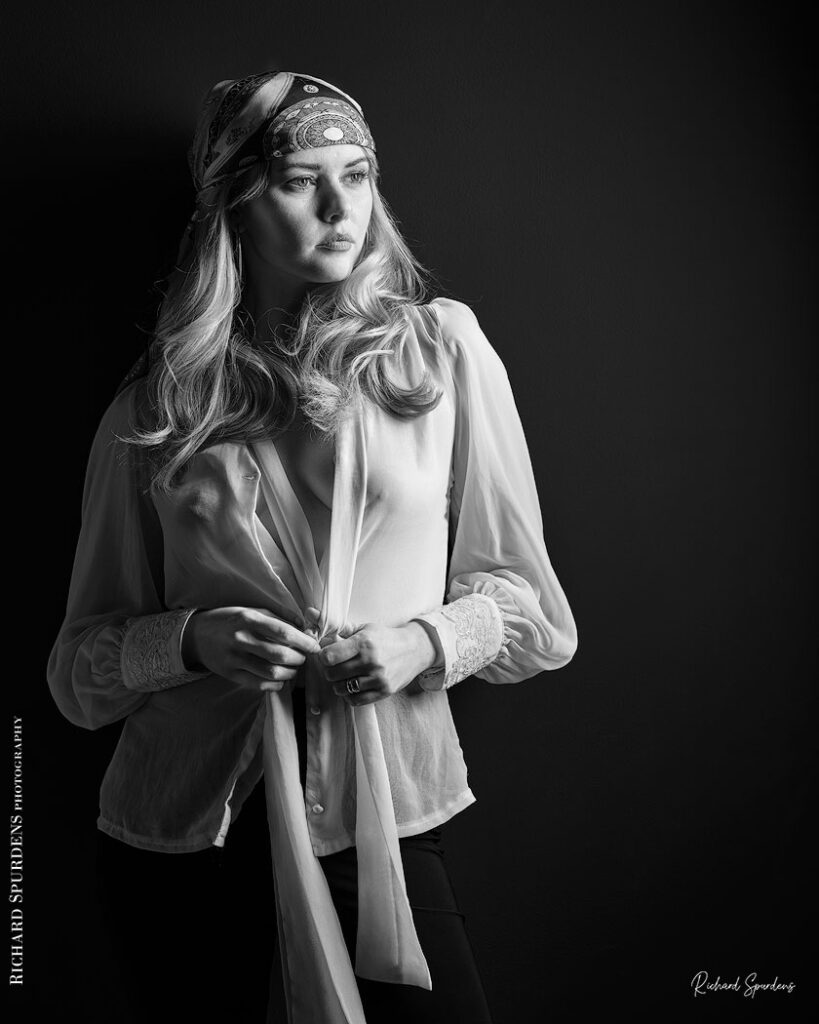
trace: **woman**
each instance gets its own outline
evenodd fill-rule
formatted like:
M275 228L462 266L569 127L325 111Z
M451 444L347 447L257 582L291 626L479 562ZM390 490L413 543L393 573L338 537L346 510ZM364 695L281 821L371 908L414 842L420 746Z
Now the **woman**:
M101 865L110 882L106 905L119 904L121 961L141 977L143 995L164 971L190 1018L199 999L219 1018L221 998L240 1021L257 942L235 956L236 914L251 912L256 935L271 934L272 909L238 862L223 893L207 857L167 858L161 872L148 852L230 851L238 812L265 798L288 1019L297 1022L489 1021L489 1012L441 856L441 825L473 801L446 691L471 674L494 683L515 682L568 663L578 643L571 611L549 561L528 451L504 367L466 305L442 298L424 305L421 274L379 195L374 139L356 101L312 75L272 72L216 85L206 100L190 154L198 204L159 315L154 342L107 409L92 447L67 615L49 661L49 685L62 714L86 729L125 721L100 797ZM153 910L139 880L161 877L172 908ZM212 923L229 905L230 940Z

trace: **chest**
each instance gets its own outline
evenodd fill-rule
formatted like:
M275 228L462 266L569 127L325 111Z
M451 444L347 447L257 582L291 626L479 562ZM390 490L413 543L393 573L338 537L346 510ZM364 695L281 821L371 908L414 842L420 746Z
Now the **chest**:
M278 455L292 487L300 501L331 508L332 502L336 451L335 438L320 433L310 426L299 412L297 419L289 429L276 435L275 444Z
M291 487L309 525L315 549L316 558L320 562L323 557L329 536L335 477L336 444L334 437L324 435L313 428L299 411L291 427L275 437L275 445L278 456Z
M300 421L267 442L248 445L225 442L200 451L190 463L183 484L158 506L166 536L168 556L201 575L205 550L231 573L244 564L242 552L253 558L263 551L263 565L280 566L282 553L295 573L304 573L325 561L330 549L331 525L336 532L336 559L342 561L364 545L395 543L399 548L407 536L421 536L427 527L433 532L446 517L451 477L454 418L449 403L445 403L421 418L400 420L372 406L350 420L335 438L315 434ZM337 504L338 521L333 521L333 505Z

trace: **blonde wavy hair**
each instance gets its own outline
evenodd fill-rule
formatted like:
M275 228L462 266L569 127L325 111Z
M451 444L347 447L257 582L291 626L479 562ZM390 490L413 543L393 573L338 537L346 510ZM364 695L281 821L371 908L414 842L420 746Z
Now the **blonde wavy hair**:
M311 287L292 326L276 328L274 345L253 344L251 317L242 309L243 273L239 238L232 213L270 187L270 165L258 164L221 188L204 217L195 223L190 256L170 277L158 313L153 343L159 354L148 373L142 422L124 441L145 449L152 467L150 488L169 492L178 474L203 445L229 441L249 443L268 439L291 425L299 407L310 424L331 436L344 409L364 394L387 412L404 419L422 415L436 406L442 397L427 371L414 387L404 387L391 376L389 363L410 326L410 307L424 303L431 277L410 252L378 187L379 167L373 150L366 149L371 164L372 214L361 252L349 276L340 282Z

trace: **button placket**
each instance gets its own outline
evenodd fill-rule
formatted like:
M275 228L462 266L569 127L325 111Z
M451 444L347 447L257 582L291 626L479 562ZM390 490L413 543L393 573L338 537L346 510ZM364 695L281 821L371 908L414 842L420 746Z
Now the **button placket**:
M307 784L305 793L307 806L311 816L319 816L324 813L325 807L320 801L320 795L314 784L321 778L321 767L318 761L315 749L315 730L320 729L320 723L317 719L321 712L320 706L316 704L308 705L309 714L307 723L308 735L308 753ZM314 741L311 744L311 733Z

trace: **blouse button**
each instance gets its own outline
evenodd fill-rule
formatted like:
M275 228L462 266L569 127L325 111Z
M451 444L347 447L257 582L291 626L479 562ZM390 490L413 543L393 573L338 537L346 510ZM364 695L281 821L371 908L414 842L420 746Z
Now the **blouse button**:
M324 807L318 803L313 804L311 809L314 814L320 814L324 812Z
M316 716L321 714L321 707L317 705L311 705L310 710L311 714L316 715Z

